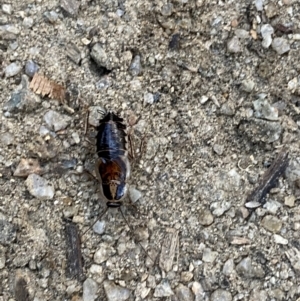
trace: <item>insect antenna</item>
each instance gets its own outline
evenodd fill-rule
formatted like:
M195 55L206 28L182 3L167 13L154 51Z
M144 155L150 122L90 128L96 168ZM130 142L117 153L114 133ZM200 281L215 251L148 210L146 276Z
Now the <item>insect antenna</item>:
M129 228L132 234L134 234L133 228L131 226L128 222L127 219L126 219L124 214L120 207L119 206L119 211L120 211L122 216ZM138 243L148 258L155 264L155 260L152 259L146 250L139 241Z
M107 206L103 213L99 215L94 223L82 234L82 237L89 231L92 229L99 219L100 220L104 215L104 213L105 215L109 208L110 207L108 207ZM84 241L86 240L82 241L82 244Z

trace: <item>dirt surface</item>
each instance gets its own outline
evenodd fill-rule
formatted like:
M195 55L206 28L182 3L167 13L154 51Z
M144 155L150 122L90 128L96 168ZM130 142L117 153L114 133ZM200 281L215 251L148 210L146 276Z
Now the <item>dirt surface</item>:
M300 2L295 0L267 1L165 1L111 0L96 1L54 0L2 0L0 11L0 72L1 78L0 143L0 300L213 300L297 300L300 296L300 214L299 203L300 153L299 149L300 101ZM93 125L101 118L103 109L112 111L123 117L131 133L133 154L130 188L133 205L126 201L122 209L130 228L118 210L110 210L100 218L96 231L91 228L106 206L99 194L99 183L85 171L92 173L96 157ZM289 165L260 204L253 209L244 207L248 194L259 186L262 176L284 146L289 153ZM67 88L64 99L28 86L37 67L47 80ZM81 256L76 235L76 226L81 240ZM74 267L70 269L68 256L74 256ZM65 228L71 220L72 230L66 235ZM86 118L88 110L91 114L86 132ZM76 275L76 269L82 269L80 276Z

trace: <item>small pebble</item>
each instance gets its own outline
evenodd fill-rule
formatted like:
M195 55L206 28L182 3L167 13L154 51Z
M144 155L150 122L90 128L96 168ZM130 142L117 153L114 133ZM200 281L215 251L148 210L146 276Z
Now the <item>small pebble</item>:
M5 219L4 216L2 217L0 212L0 230L1 228L0 235L0 244L7 245L8 245L14 241L16 237L16 227Z
M241 47L240 42L237 36L235 36L230 40L228 41L227 45L227 49L229 53L236 53L241 52Z
M231 208L231 203L226 201L222 201L221 203L217 202L212 203L211 206L212 213L213 215L218 217L223 215L225 212Z
M255 4L257 11L262 11L263 9L263 1L265 0L255 0Z
M192 287L193 288L191 288L195 296L195 300L193 301L201 301L205 300L205 296L206 294L202 286L199 282L195 281L194 283L193 281Z
M48 181L36 174L30 174L26 180L25 183L27 188L30 193L30 194L39 199L44 200L53 199L55 191L53 186L48 184Z
M212 224L214 222L214 218L212 214L209 209L204 209L200 211L199 215L199 219L198 219L200 224L204 226L208 226Z
M272 48L280 55L284 54L285 53L290 51L290 45L288 41L288 40L285 39L280 37L276 37L278 38L274 38L274 40L272 42Z
M211 296L210 301L230 301L232 300L232 296L230 292L222 289L218 289L214 291Z
M2 146L7 145L5 146L11 145L13 144L15 139L13 135L12 134L8 132L3 132L5 133L0 133L0 142Z
M27 28L32 28L33 24L34 24L34 20L30 17L25 17L23 21L23 26Z
M60 0L60 4L61 8L71 16L74 17L76 17L78 13L79 5L80 7L80 2L76 0Z
M2 11L7 14L10 15L11 15L12 11L12 6L9 4L2 4Z
M234 272L234 269L235 265L233 259L231 259L231 258L227 260L224 265L222 271L224 275L229 276Z
M90 273L99 275L99 276L103 274L103 269L101 265L93 264L92 264L89 271L90 271Z
M187 287L181 284L180 284L176 287L175 291L176 297L177 295L178 300L183 301L194 301L194 297L190 289Z
M49 23L53 24L57 22L58 18L58 14L54 11L49 11L51 12L46 11L43 15Z
M275 243L279 244L286 245L288 244L288 240L279 235L275 234L274 235L274 239Z
M285 201L284 204L289 207L294 207L295 205L295 201L296 199L294 195L290 195L290 196L285 197Z
M274 31L273 27L269 24L265 24L261 26L261 34L263 38L262 45L262 47L267 48L271 45L272 41L272 35L274 32Z
M191 281L193 277L193 273L188 271L185 271L181 273L180 280L183 282L187 283Z
M72 138L73 138L75 143L78 144L80 143L80 138L78 133L77 132L73 132L72 134Z
M246 92L248 93L252 92L255 86L255 83L250 79L245 79L247 80L243 80L241 83L241 89Z
M224 151L224 145L216 144L214 144L213 147L214 152L219 155L222 155Z
M265 11L266 15L269 19L275 17L277 14L278 13L277 8L275 3L271 2L269 2L265 7Z
M6 260L5 249L4 247L0 245L0 270L4 268L5 266Z
M157 285L154 292L154 297L160 298L164 297L168 297L174 295L174 292L173 292L167 279L163 279L160 284Z
M106 224L104 221L97 221L93 226L93 231L98 234L101 235L105 232Z
M239 275L246 278L251 278L252 276L252 265L251 260L248 256L240 261L236 267L236 270Z
M90 278L88 278L84 281L83 286L83 296L82 294L83 301L94 301L97 297L98 284L92 279Z
M39 65L34 62L35 61L29 60L28 60L25 65L25 74L26 74L30 77L32 78L36 72L40 69Z
M42 169L40 165L38 160L29 158L28 159L24 158L22 158L17 167L14 173L14 176L19 177L26 177L31 174L36 174L38 175L42 173Z
M129 189L129 197L132 203L134 203L138 201L142 196L142 193L134 187L132 186L130 186Z
M90 54L93 59L98 66L101 67L106 67L107 69L107 64L108 56L105 50L101 44L100 43L96 43L92 48L91 52Z
M104 108L99 106L91 106L90 108L89 106L88 124L92 126L97 127L99 124L99 120L103 118L106 113L104 112L106 112Z
M111 247L106 243L101 243L96 251L94 255L94 262L98 264L102 264L101 263L106 261L107 259L111 257L113 251Z
M277 217L270 215L266 215L261 222L263 227L269 231L275 233L279 232L282 226L282 221L277 218Z
M142 70L141 63L141 59L140 55L136 55L133 59L129 68L129 72L130 72L132 76L136 76L140 75L140 74Z
M152 105L154 102L154 95L151 93L145 92L144 95L144 104L148 104Z
M129 289L119 286L110 281L105 281L104 284L104 288L106 296L108 301L123 301L127 300L130 296L131 292Z
M44 120L49 128L52 130L56 131L55 132L65 129L70 123L72 119L69 116L61 114L55 111L51 110L49 110L44 116Z
M209 263L213 263L217 257L218 256L218 252L213 251L209 248L205 248L203 251L202 261L203 260L205 262Z
M257 118L268 119L266 120L274 121L278 120L278 109L270 105L268 101L265 99L259 98L253 102L255 113L254 111L254 116Z
M19 64L15 63L12 63L6 67L5 70L5 74L6 78L12 77L19 73L20 72L22 68Z
M111 77L107 76L105 76L102 78L97 82L96 83L96 88L99 90L107 89L108 87L112 86L113 82Z

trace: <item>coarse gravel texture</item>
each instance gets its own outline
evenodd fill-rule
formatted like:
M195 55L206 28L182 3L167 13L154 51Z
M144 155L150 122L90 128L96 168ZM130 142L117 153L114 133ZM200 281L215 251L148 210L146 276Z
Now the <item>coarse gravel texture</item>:
M300 179L300 107L300 2L296 0L186 1L90 0L2 0L0 10L0 89L1 93L0 134L0 300L159 300L215 301L246 300L296 300L300 298ZM131 133L134 155L132 160L131 193L135 206L125 203L122 209L132 231L118 210L110 210L100 218L101 224L92 226L106 206L100 199L97 183L85 170L92 172L96 156L93 137L95 120L101 112L98 108L110 109L123 117ZM290 162L286 171L266 198L266 204L252 211L244 207L247 195L258 185L260 177L268 168L284 144L288 150ZM64 230L67 220L72 220L78 227L82 242L83 277L78 280L67 275L66 242ZM66 87L67 95L64 102L31 90L29 84L36 70L49 79ZM86 134L86 117L89 110L91 116Z

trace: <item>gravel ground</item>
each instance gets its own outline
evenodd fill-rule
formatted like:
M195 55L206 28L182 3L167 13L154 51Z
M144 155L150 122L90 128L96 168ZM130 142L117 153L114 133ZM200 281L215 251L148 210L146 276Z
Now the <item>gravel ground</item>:
M212 1L199 0L149 1L127 0L78 1L74 0L2 0L0 11L1 110L0 117L0 300L181 300L204 300L219 301L242 300L300 300L300 208L300 153L299 149L300 101L300 4L298 0ZM126 201L122 209L131 229L118 210L110 210L93 226L105 206L100 197L97 182L86 171L93 173L95 158L94 127L101 116L100 108L113 111L124 118L131 134L133 154L130 194L134 207ZM255 188L284 145L289 152L289 165L270 190L262 205L254 210L245 207L247 196ZM28 87L37 70L48 84L62 91L63 98L42 87ZM65 233L69 224L81 239L82 262L75 235L71 241ZM77 262L80 275L76 275L76 267L69 268L70 261ZM90 116L86 133L86 117L89 110Z

